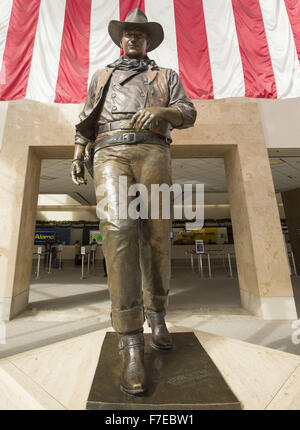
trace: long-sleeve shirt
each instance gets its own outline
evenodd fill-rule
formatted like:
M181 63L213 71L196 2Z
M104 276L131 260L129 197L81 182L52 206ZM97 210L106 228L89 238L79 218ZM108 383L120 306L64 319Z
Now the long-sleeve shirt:
M160 68L153 79L149 82L149 70L139 73L134 71L114 70L110 79L102 95L103 100L102 107L95 126L108 122L129 119L139 110L145 107L152 106L175 107L182 113L183 121L177 128L187 128L193 126L196 118L196 111L192 102L187 95L178 75L174 70ZM97 83L97 71L92 79L89 89L85 105L80 115L81 120L85 119L95 103ZM75 143L85 144L89 141L77 130ZM172 129L171 124L167 124L167 129Z

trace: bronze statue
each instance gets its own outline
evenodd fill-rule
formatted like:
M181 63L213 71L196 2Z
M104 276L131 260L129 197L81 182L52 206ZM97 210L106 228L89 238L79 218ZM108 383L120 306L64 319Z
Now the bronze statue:
M152 346L160 350L172 349L172 339L164 321L169 290L170 268L170 219L119 219L119 176L127 177L128 186L137 183L144 184L149 191L152 184L171 184L170 133L171 128L185 128L193 126L196 116L195 109L175 71L157 66L146 54L160 45L164 37L163 29L159 23L149 22L142 10L136 9L128 14L124 22L110 21L108 28L111 38L125 53L118 60L95 73L90 84L84 108L80 115L80 123L76 125L75 151L71 169L72 180L78 185L84 183L84 156L87 148L92 148L94 180L97 203L101 202L103 195L98 191L103 184L106 188L111 210L104 209L105 217L100 218L100 228L103 238L103 250L107 266L109 291L112 304L111 312L112 326L118 334L123 366L120 385L122 390L133 395L144 392L147 388L144 366L144 344L143 333L144 315L152 331Z

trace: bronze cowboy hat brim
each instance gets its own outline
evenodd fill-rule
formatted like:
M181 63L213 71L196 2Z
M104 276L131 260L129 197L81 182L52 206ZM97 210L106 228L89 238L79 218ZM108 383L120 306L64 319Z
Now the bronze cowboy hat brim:
M113 20L109 22L108 29L109 34L112 39L116 45L120 47L120 43L125 29L138 28L146 32L149 38L149 47L147 48L147 52L152 51L160 45L164 38L164 34L162 26L158 23L154 22L148 22L146 15L139 9L135 9L128 14L125 21L121 21Z

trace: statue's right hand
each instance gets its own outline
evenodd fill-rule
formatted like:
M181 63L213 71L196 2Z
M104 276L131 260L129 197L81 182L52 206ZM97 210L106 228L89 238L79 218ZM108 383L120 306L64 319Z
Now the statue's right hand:
M84 179L84 167L83 160L77 159L76 159L72 161L71 170L71 174L72 180L76 185L85 184L87 183L87 180Z

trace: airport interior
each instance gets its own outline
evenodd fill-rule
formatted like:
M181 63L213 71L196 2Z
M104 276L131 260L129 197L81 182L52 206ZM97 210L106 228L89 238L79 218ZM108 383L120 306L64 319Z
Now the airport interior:
M191 229L183 214L182 219L173 219L170 231L171 259L171 280L166 322L171 332L194 332L246 409L295 409L299 403L298 376L300 361L298 316L300 311L300 127L300 98L274 101L237 98L209 101L196 100L197 120L194 129L174 131L171 148L173 184L193 184L193 209L195 209L195 185L204 184L204 216L202 228ZM71 182L70 165L73 155L73 129L81 106L75 105L47 105L28 100L9 102L0 106L5 116L2 126L1 173L3 177L1 215L1 228L10 234L2 235L2 248L5 252L1 268L1 328L6 340L0 344L0 370L9 393L24 392L24 386L10 384L11 378L18 382L24 377L29 388L21 398L20 408L48 408L84 409L105 333L111 331L110 300L103 260L101 234L92 179L87 175L88 184L77 186ZM4 403L9 410L15 404L13 395L6 395ZM15 158L11 159L10 150L12 142L15 146ZM29 394L38 388L44 391L37 396ZM59 136L54 131L54 123L60 127ZM35 140L31 134L32 125L35 129ZM75 377L70 385L70 371ZM146 323L143 332L150 333ZM265 382L262 393L262 378Z
M233 325L235 335L242 340L259 340L262 345L269 346L277 342L277 348L288 352L299 353L299 348L283 338L277 338L282 331L267 330L268 324L259 320L242 306L239 294L237 266L224 163L223 158L174 158L172 162L172 174L173 184L204 184L204 228L188 230L185 218L173 220L170 235L172 263L171 290L167 317L170 322L190 320L189 325L193 327L193 316L195 312L200 319L195 328L205 327L223 335L230 334ZM69 169L71 160L42 160L33 254L29 303L32 313L39 314L47 309L62 313L66 309L74 311L81 307L81 318L86 318L97 315L97 311L106 309L106 316L109 320L109 297L103 263L102 238L96 211L96 204L93 183L89 176L87 186L76 187L70 180ZM269 157L278 210L297 310L299 314L300 301L298 269L289 234L283 203L285 194L300 187L300 157ZM75 265L76 243L84 248L85 255L80 257ZM196 254L195 240L203 240L203 253ZM48 237L52 243L51 250L51 263L44 243ZM262 328L256 334L257 326ZM82 307L90 301L90 305ZM40 248L42 254L37 253Z
M243 98L213 101L194 101L199 115L194 129L174 131L171 148L173 184L193 184L193 208L195 208L195 188L198 183L204 185L204 227L191 229L185 218L173 220L170 232L171 256L171 281L166 322L171 331L192 331L196 334L247 409L294 408L299 400L295 379L285 405L279 389L299 367L298 317L300 310L300 99L270 101ZM76 105L47 105L28 100L19 100L0 105L5 117L2 126L2 146L1 171L6 179L2 186L1 220L2 248L6 250L1 269L1 319L6 341L0 344L0 359L4 367L15 365L41 385L68 409L84 409L90 385L81 381L84 373L91 382L105 332L112 330L110 318L110 301L102 253L102 240L92 179L87 175L88 184L77 186L71 182L70 165L73 154L73 129L80 107ZM59 360L76 373L77 389L66 389L66 367L53 367ZM261 391L261 379L267 375L264 397L257 394ZM12 161L9 151L11 142L16 146L16 156ZM52 123L60 127L59 137L52 130ZM45 377L50 368L53 376L46 384ZM28 407L28 398L23 395L24 408ZM32 125L35 129L35 140L31 135ZM242 356L237 367L235 358ZM145 334L150 331L145 323ZM46 118L50 126L44 127ZM41 363L38 368L32 363Z

